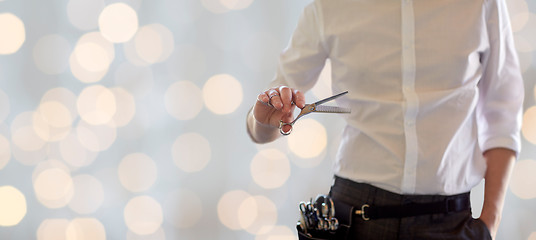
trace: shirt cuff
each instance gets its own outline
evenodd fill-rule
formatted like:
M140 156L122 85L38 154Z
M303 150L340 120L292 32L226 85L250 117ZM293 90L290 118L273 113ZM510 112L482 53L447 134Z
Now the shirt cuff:
M520 141L514 138L504 137L494 137L496 138L491 138L486 140L485 142L480 145L482 152L495 148L504 148L509 149L516 152L518 154L521 150L521 145Z

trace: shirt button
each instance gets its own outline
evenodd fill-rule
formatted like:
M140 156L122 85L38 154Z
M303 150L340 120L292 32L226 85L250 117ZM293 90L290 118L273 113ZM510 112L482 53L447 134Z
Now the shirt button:
M413 126L415 123L415 121L413 120L407 120L406 123L407 126Z

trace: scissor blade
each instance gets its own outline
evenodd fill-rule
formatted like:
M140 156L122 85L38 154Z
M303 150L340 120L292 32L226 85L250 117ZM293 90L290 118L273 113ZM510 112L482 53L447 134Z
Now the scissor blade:
M339 97L348 93L348 91L346 91L335 95L321 100L314 103L316 106L317 104L317 106L329 101L330 101Z
M328 113L351 113L351 109L339 107L333 106L316 106L315 112Z

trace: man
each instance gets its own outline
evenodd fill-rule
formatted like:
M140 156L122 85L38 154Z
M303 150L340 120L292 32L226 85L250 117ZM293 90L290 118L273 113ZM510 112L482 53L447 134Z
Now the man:
M316 0L305 8L289 45L281 56L277 74L271 88L260 94L247 120L250 136L257 143L271 142L279 137L279 121L288 122L293 121L292 110L295 106L302 108L305 103L303 91L310 89L315 83L326 59L330 59L332 66L332 89L336 93L348 90L349 94L339 100L339 104L353 109L348 118L335 164L335 181L330 193L334 200L364 211L352 211L351 225L346 239L490 239L495 237L500 221L509 177L521 144L519 135L524 90L506 7L504 0ZM485 182L484 205L479 219L472 219L468 192L484 178Z

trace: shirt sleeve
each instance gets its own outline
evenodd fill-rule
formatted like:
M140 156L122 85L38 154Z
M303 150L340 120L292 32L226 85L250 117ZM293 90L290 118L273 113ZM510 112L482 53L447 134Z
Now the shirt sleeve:
M317 81L328 55L322 41L322 17L320 9L316 2L307 6L300 17L297 27L294 31L289 44L280 56L276 75L270 86L286 85L304 91L311 89Z
M516 50L514 46L514 42L508 14L505 1L501 0L490 0L486 2L487 20L487 31L489 38L490 47L483 55L483 75L479 85L480 96L479 103L477 107L477 115L480 147L483 152L490 149L500 147L511 149L519 153L521 147L520 132L522 120L524 92L523 81L521 74Z

